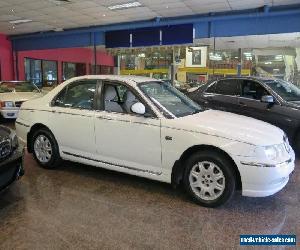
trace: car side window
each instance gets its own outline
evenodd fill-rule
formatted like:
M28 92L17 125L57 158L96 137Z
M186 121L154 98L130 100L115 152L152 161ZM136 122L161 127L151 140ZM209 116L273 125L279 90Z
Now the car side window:
M132 113L131 108L132 105L138 102L140 102L139 100L133 92L126 86L122 84L118 83L105 83L103 90L103 96L104 110L108 112L113 112L129 114Z
M215 93L216 89L216 86L217 82L216 82L212 84L206 89L205 93Z
M215 93L223 95L235 96L239 95L239 81L234 79L227 79L225 80L221 80L217 82Z
M62 90L56 98L54 104L54 106L62 107L75 108L82 109L86 109L90 110L93 109L94 98L96 87L96 80L82 80L84 81L80 81L72 83L68 86Z
M257 82L249 80L243 80L241 86L241 96L247 98L257 100L261 100L262 96L267 95L269 95L268 91L260 84Z

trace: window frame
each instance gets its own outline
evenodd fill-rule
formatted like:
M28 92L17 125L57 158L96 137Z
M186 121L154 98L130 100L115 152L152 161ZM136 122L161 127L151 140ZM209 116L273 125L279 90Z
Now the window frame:
M222 81L236 81L237 85L237 94L235 95L230 95L226 94L218 93L215 92L214 94L222 96L233 97L240 97L241 91L241 86L240 79L228 78L224 79L221 79L217 81L216 82L215 91L217 90L218 86L219 83L220 85Z
M50 105L51 107L66 108L78 110L85 110L94 111L96 110L96 106L97 100L96 101L98 91L97 90L99 86L99 80L97 79L89 79L85 78L83 79L77 80L70 83L62 89L57 93L50 103ZM64 99L65 97L67 92L70 86L71 86L77 83L83 82L85 81L95 81L95 88L93 104L91 109L86 109L82 108L72 107L59 106L55 105L57 99L60 94L64 91L66 91L64 95Z
M101 112L105 112L110 113L122 115L131 115L137 117L143 117L155 119L158 119L158 117L151 106L147 103L143 97L136 89L125 82L118 80L104 79L100 80L99 78L100 84L97 94L96 107L95 111ZM148 116L136 114L134 113L125 113L115 112L111 111L111 112L105 110L104 99L104 94L105 86L106 84L118 86L116 85L122 85L124 86L133 93L140 102L144 105L146 109L146 113Z
M276 96L272 93L273 91L267 86L266 86L262 83L256 80L252 79L239 79L243 81L245 80L254 82L258 84L263 87L267 92L268 90L269 95L273 97L274 99L274 103L277 104L281 104L277 97L278 96ZM255 99L242 96L242 85L240 89L240 94L239 98L242 98L248 100L259 102L261 102L261 100L259 100Z
M31 57L24 57L24 73L26 78L26 60L26 59L31 60L40 61L41 76L39 84L41 84L41 90L44 86L44 68L43 63L44 61L51 62L55 62L56 64L56 76L57 80L55 80L57 86L59 83L59 70L58 64L59 64L57 60L53 60L43 59ZM32 79L31 78L28 81L27 79L25 80L32 83ZM30 74L31 72L31 66L30 68ZM38 84L33 83L36 85Z

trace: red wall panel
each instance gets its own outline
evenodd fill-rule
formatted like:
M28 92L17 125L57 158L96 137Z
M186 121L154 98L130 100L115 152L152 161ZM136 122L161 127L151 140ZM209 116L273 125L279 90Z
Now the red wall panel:
M13 80L13 67L12 48L12 44L4 34L0 34L0 56L1 74L1 78L0 80Z

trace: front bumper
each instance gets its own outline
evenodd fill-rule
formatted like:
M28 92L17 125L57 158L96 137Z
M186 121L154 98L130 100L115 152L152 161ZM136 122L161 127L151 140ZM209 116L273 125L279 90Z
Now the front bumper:
M17 119L19 111L19 108L13 107L14 108L9 108L1 109L0 112L2 117L6 119Z
M23 158L24 152L24 148L20 145L12 154L12 155L0 163L0 191L4 189L16 180L23 176L24 175Z
M263 197L272 195L278 192L285 187L289 180L289 175L293 172L295 164L295 156L292 152L290 159L286 161L276 165L272 167L259 166L259 164L255 164L251 165L251 163L245 165L245 159L241 161L238 167L240 172L242 183L242 196L259 197Z

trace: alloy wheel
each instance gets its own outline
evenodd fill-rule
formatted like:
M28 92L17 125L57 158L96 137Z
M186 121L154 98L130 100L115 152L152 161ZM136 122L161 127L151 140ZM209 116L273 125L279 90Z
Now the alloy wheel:
M189 176L189 180L190 186L192 190L200 199L208 201L214 200L220 197L223 193L225 189L225 177L223 172L220 167L218 167L215 163L207 161L202 161L194 165L191 170Z
M35 154L38 160L42 163L47 163L51 160L52 154L52 147L49 139L44 135L38 135L35 140L34 144L34 148Z

